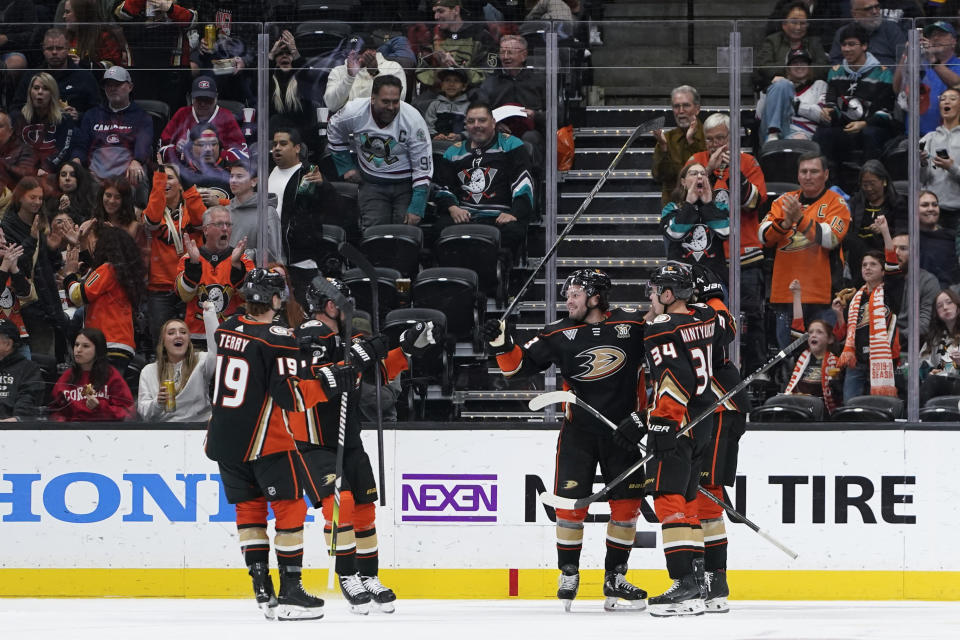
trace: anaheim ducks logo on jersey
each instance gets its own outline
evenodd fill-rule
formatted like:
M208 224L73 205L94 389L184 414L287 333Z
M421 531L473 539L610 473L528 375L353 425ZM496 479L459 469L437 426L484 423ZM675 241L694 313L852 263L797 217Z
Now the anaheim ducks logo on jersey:
M398 143L390 136L384 137L371 135L366 133L360 133L360 151L366 161L371 164L380 167L387 165L391 165L399 161L399 158L392 152Z
M804 250L812 244L810 240L803 234L795 230L787 244L778 250L787 252Z
M605 346L594 347L577 354L576 358L584 359L580 364L582 371L571 378L582 381L592 381L602 379L614 374L621 369L627 359L625 352L617 347L603 345Z
M494 178L498 171L496 168L475 166L469 169L464 169L457 173L462 185L462 189L465 193L467 198L471 200L474 204L479 204L482 200L494 197L496 193L488 193L488 189L492 184Z

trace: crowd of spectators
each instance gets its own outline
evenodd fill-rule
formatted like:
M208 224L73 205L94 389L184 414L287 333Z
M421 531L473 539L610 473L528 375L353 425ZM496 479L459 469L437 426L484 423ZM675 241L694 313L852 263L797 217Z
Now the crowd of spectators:
M539 42L511 21L549 19L561 24L560 35L585 47L603 44L589 18L601 18L602 3L583 0L517 3L448 0L370 4L359 17L371 23L324 44L295 21L270 31L269 114L257 114L256 39L260 22L296 16L296 2L189 0L63 0L4 6L0 42L0 213L4 319L0 321L0 368L34 361L60 377L53 392L37 392L62 419L199 419L206 409L199 397L209 375L208 326L243 307L237 288L260 251L268 264L282 265L296 300L316 274L335 272L342 266L323 252L322 226L336 223L354 234L385 222L427 227L429 243L445 227L469 222L497 226L503 248L517 260L538 207L536 184L545 164L547 95L545 74L528 61ZM824 324L803 375L833 347L844 379L830 399L835 405L855 391L888 394L899 369L907 308L901 283L908 266L906 206L885 160L904 132L904 19L925 15L912 2L849 0L847 13L835 3L779 2L768 35L757 44L758 154L741 153L741 176L729 175L729 118L720 113L701 120L698 90L683 84L670 93L676 127L655 132L652 175L662 185L663 225L668 257L706 264L725 282L729 255L729 181L739 181L741 296L748 370L764 362L767 345L788 343L791 329ZM921 327L925 361L937 377L951 376L955 328L960 216L960 148L953 138L960 122L960 59L956 55L956 14L938 5L923 29L921 251ZM770 198L757 157L763 144L783 138L813 140L821 152L800 158L796 189ZM334 183L355 183L358 207L353 219ZM187 408L164 417L168 377ZM868 320L882 315L890 326L886 348ZM258 153L269 153L272 168L265 182L258 175ZM255 119L268 118L270 139L257 141ZM258 209L257 185L270 195L266 212ZM855 165L855 185L840 180ZM841 20L831 29L813 18ZM10 408L2 418L29 416ZM150 366L127 369L136 359Z

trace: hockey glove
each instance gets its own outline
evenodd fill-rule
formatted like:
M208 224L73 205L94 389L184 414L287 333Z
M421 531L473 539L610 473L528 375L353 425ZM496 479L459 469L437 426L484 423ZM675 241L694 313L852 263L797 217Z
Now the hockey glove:
M404 354L410 357L414 357L422 355L430 346L437 343L433 332L434 328L433 321L427 322L418 322L414 325L403 332L400 337L400 347Z
M723 284L719 277L711 269L698 265L693 267L694 287L697 293L697 301L702 303L711 299L724 297Z
M360 339L354 342L350 349L351 355L359 366L364 369L387 356L388 350L388 344L385 338L381 336L377 336L369 339Z
M650 435L648 442L650 446L650 452L656 455L661 455L669 452L676 448L677 442L677 434L680 428L679 423L669 418L651 416L649 420L648 431Z
M513 348L514 344L512 338L506 330L505 322L495 319L490 319L485 322L482 332L483 336L490 346L490 350L493 355L498 355L510 352Z
M310 370L314 377L322 382L324 393L328 400L345 391L348 391L354 388L357 378L357 371L352 365L329 365L325 366L313 365Z
M617 428L613 433L613 438L616 444L621 447L628 450L635 450L643 437L647 432L647 427L644 423L642 415L636 412L632 412L620 422Z

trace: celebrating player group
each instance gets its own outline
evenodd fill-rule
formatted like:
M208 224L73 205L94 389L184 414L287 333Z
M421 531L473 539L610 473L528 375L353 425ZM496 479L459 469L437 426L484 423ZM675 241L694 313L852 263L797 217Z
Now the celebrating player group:
M575 401L566 405L557 444L554 484L559 584L557 595L568 611L578 592L583 529L597 466L607 487L611 515L607 526L603 592L606 610L645 610L658 617L727 613L726 542L721 489L735 480L738 442L744 430L746 408L743 394L724 398L740 384L740 373L727 356L736 328L723 302L723 287L711 271L671 261L652 274L649 289L650 311L643 315L637 310L609 307L610 278L599 269L582 269L567 277L561 292L569 315L547 326L525 345L516 344L503 320L488 319L483 331L505 377L531 375L555 364ZM653 495L654 509L661 525L664 556L672 585L665 593L653 597L624 578L643 496ZM647 376L653 391L648 406Z

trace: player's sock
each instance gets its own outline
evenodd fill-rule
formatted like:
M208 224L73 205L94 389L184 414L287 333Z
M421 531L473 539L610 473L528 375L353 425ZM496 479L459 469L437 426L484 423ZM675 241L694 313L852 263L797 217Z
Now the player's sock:
M337 574L341 576L348 576L357 574L355 533L352 525L347 524L338 527L337 532L335 569ZM331 533L332 529L329 523L324 526L324 535L328 551L331 543Z
M267 533L266 525L256 524L238 524L238 537L245 564L249 567L250 566L258 563L269 564L269 557L270 545Z
M705 551L705 567L708 572L726 568L727 564L727 552L728 542L726 532L724 519L722 517L702 521Z
M302 566L303 562L303 526L290 529L277 528L274 539L274 548L278 563L280 567L287 565Z
M391 614L395 609L396 594L392 590L381 583L378 574L378 540L375 526L365 524L365 529L356 531L357 559L357 565L361 581L365 589L369 592L380 611ZM366 505L358 505L358 519L363 520L363 511Z
M558 513L556 524L558 565L561 569L565 566L579 567L579 562L582 549L583 533L583 522L562 519Z
M636 527L636 521L626 521L622 522L611 520L607 523L606 540L605 571L615 571L618 567L626 566L634 542Z

